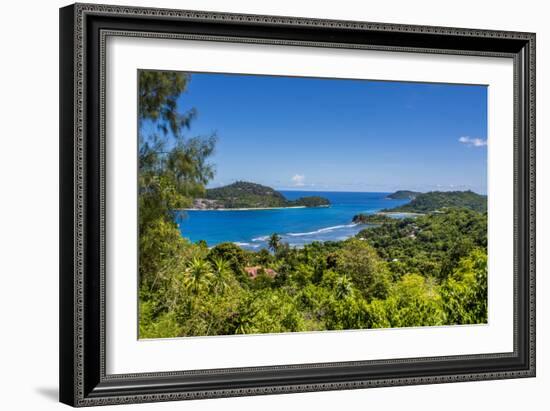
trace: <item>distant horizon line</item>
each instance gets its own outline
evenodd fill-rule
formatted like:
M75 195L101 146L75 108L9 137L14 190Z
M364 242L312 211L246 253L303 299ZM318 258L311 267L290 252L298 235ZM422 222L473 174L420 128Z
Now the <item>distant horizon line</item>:
M308 192L316 193L317 192L359 193L370 193L391 194L400 191L409 191L422 193L437 192L463 192L470 191L480 195L488 196L486 191L480 191L470 188L461 189L457 188L452 188L446 189L442 188L425 190L402 188L385 191L378 191L352 190L346 189L312 189L305 187L272 187L268 185L259 183L255 183L251 181L239 180L233 181L235 182L205 188L212 189L228 186L237 182L249 182L255 184L263 185L271 188L277 191L285 191Z

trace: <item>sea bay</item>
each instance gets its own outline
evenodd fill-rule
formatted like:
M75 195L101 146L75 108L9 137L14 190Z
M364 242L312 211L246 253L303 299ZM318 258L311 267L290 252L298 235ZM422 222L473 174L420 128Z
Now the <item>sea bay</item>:
M315 195L329 199L332 204L328 207L290 208L235 210L190 210L180 213L176 220L183 237L193 242L204 240L211 247L223 242L233 242L245 249L256 250L267 247L267 238L273 233L280 235L283 241L294 247L300 247L314 241L338 241L351 237L358 233L365 226L351 223L353 216L360 213L371 214L384 209L396 207L408 203L408 199L390 199L386 197L391 193L373 192L318 192L293 190L289 191L279 190L287 199L294 200L301 197Z

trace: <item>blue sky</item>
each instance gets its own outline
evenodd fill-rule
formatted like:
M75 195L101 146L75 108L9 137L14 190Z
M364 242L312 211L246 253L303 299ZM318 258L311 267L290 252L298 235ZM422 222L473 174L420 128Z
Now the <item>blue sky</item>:
M214 74L195 74L191 75L189 87L179 100L179 106L183 111L195 106L199 114L188 133L192 136L216 132L219 140L212 161L216 166L216 177L208 186L226 185L237 180L253 181L279 189L322 191L390 191L408 189L423 191L442 190L471 190L486 194L487 176L487 90L485 86L373 81Z

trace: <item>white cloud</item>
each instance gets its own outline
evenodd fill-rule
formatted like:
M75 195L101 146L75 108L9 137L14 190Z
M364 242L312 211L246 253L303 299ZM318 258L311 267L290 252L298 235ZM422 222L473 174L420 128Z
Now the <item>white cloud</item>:
M459 143L465 144L469 147L480 147L487 146L487 140L486 140L479 138L474 138L467 136L463 136L458 139Z
M306 185L304 183L305 177L304 175L296 174L291 179L292 182L294 186L302 186Z

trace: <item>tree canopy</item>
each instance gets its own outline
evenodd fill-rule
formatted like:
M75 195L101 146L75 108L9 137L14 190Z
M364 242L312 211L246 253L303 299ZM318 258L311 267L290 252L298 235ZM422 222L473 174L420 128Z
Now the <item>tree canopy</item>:
M197 113L195 109L185 112L180 111L178 102L190 81L190 77L184 73L140 70L139 75L138 109L139 117L139 175L138 179L140 280L147 283L153 281L162 262L174 258L184 242L174 221L174 210L191 206L194 196L204 193L205 185L214 177L214 166L207 161L215 149L216 135L188 137L184 131L189 129Z
M354 238L342 241L309 244L299 249L290 247L275 233L270 240L272 252L244 250L232 243L223 243L209 249L199 244L185 244L173 259L165 261L160 267L158 279L153 287L142 287L140 331L142 337L205 335L306 331L485 323L487 319L486 215L466 209L450 209L444 214L436 214L401 220L393 219L365 229ZM259 275L250 278L246 271L252 267Z

